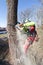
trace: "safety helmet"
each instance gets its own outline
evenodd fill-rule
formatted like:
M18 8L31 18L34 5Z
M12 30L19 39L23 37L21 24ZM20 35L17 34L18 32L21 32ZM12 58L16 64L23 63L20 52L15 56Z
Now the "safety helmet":
M30 22L31 22L31 21L27 19L26 18L25 23Z

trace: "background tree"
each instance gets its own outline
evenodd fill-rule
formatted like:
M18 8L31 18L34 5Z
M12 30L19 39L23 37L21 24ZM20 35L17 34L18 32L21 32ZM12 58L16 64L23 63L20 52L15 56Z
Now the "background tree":
M39 1L43 6L43 0L39 0Z
M42 6L39 10L38 8L37 15L38 20L42 21L41 22L41 26L43 23L43 8Z
M32 9L28 8L30 9L27 9L21 12L20 15L20 21L24 23L25 20L30 18L32 15L31 16L32 12Z
M37 10L37 16L38 20L42 21L41 22L41 26L43 23L43 0L38 0L41 4L40 8Z

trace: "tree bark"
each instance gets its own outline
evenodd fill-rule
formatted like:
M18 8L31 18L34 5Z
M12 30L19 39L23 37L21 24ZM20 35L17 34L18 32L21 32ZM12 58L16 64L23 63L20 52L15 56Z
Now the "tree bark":
M9 48L11 56L11 61L12 65L17 65L16 62L17 64L16 59L16 55L17 45L16 47L17 43L16 32L15 26L17 23L17 12L18 0L7 0L8 13L8 20L7 18L8 22L7 20L7 26L8 36L9 44Z

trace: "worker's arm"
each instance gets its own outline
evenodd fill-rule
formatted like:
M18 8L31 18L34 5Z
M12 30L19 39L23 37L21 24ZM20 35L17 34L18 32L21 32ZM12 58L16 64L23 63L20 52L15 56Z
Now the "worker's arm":
M23 24L18 24L14 27L21 31L23 30L23 26L22 28Z

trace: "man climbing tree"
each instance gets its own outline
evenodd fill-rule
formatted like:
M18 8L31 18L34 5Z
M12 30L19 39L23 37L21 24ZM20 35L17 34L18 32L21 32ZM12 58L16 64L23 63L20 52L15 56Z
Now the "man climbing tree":
M18 0L7 0L8 13L8 17L7 21L8 19L7 24L8 36L9 43L9 47L11 56L12 62L10 62L14 65L16 65L16 42L17 44L16 39L16 31L15 26L17 23L17 12Z

